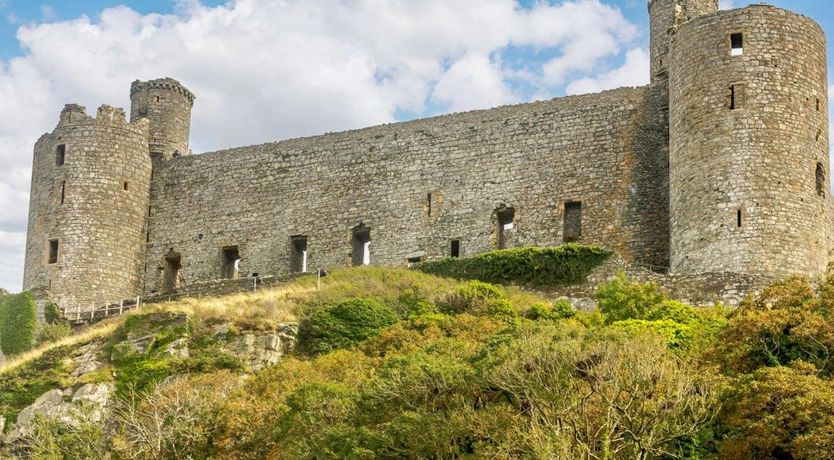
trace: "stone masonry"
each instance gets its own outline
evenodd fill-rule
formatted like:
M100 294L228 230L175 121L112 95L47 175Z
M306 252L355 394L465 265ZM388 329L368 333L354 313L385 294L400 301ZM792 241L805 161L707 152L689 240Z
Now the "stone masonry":
M718 12L716 0L653 0L649 2L652 64L650 85L464 113L195 155L189 152L190 113L196 97L180 83L170 78L132 83L130 123L121 110L103 106L95 119L73 104L65 108L58 127L36 143L24 287L72 312L142 295L158 295L217 279L282 276L295 272L358 264L396 266L433 258L472 255L500 247L557 245L567 241L596 244L616 252L624 263L668 272L663 285L718 286L715 298L736 298L767 280L794 274L816 277L824 273L834 241L829 175L825 40L822 30L810 19L769 5Z

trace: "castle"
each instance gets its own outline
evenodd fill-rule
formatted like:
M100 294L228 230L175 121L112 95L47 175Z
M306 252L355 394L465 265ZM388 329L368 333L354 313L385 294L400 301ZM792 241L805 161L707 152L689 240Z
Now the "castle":
M129 123L123 110L102 105L94 118L78 105L66 105L55 130L42 136L35 144L24 287L70 311L137 296L173 291L206 280L286 274L347 265L400 265L438 257L471 255L502 247L557 245L571 240L613 249L625 262L666 268L670 276L712 281L717 292L728 288L725 279L748 280L741 289L754 288L758 280L797 274L815 277L824 273L834 247L832 205L829 189L829 142L825 36L814 20L766 4L719 12L716 0L650 0L651 81L650 85L451 115L195 155L189 152L190 113L196 96L178 82L168 78L132 84Z

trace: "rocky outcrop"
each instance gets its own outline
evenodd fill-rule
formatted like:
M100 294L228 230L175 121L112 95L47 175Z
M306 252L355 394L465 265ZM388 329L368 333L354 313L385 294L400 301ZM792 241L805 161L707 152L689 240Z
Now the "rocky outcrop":
M82 422L103 423L109 411L109 404L112 398L114 385L106 383L91 383L85 384L74 390L72 388L52 390L43 394L31 405L22 410L18 415L16 423L5 437L4 441L11 444L30 431L37 417L56 419L70 426L76 425Z
M217 328L215 336L227 342L223 348L238 357L252 371L258 371L265 367L275 364L285 355L291 353L295 347L298 331L298 323L283 323L274 331L257 331L245 330L230 338L230 327L226 323Z

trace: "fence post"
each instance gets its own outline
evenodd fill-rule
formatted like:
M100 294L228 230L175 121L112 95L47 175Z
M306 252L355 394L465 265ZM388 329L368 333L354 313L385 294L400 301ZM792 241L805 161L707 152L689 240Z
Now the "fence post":
M139 310L140 306L140 296L137 296L136 301L136 310Z
M119 315L122 315L124 306L124 300L121 300L120 302L119 311Z
M80 307L76 309L76 322L80 322L81 315L81 311Z

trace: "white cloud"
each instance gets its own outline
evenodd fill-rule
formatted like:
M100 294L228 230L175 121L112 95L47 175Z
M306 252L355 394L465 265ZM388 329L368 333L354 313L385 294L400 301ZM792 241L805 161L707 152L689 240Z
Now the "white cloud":
M733 0L719 0L719 9L723 9L723 10L736 8L735 1Z
M512 0L238 0L216 7L205 7L195 0L178 0L176 15L140 14L126 7L108 8L95 18L82 17L60 22L30 24L19 29L17 37L27 54L0 64L0 233L0 286L16 290L20 287L22 235L25 231L32 147L39 135L54 128L63 103L81 102L92 114L101 103L127 107L130 81L168 76L179 79L197 95L192 124L192 148L203 151L395 121L396 113L431 113L439 110L463 110L518 101L509 80L522 73L529 75L538 95L553 96L565 81L597 68L605 57L616 54L640 34L619 11L596 0L572 0L553 5L540 1L527 10ZM537 50L555 56L548 63L509 68L498 56L513 47Z
M457 112L481 108L492 107L513 102L519 99L505 86L500 66L495 62L491 62L487 56L479 55L468 55L460 59L452 65L448 71L444 73L437 83L432 94L432 99L441 105L448 105L450 111Z
M577 80L569 84L566 89L566 94L580 94L596 92L609 89L627 86L639 86L649 83L650 63L650 58L648 52L642 49L631 49L626 54L626 60L622 66L607 73L594 77L588 77Z

